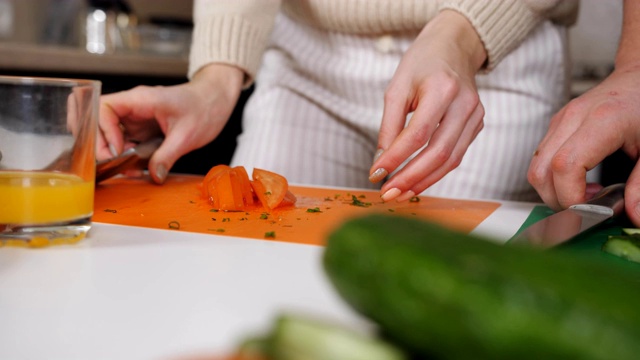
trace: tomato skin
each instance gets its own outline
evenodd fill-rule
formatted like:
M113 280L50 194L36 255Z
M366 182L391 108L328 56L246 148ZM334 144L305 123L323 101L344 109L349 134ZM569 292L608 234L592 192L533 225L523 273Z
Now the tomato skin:
M218 178L217 184L218 198L219 200L218 209L225 211L235 211L244 210L244 203L242 197L242 193L239 182L235 173L231 171L225 171Z
M231 169L236 175L240 185L243 200L245 205L249 206L254 204L254 198L253 189L251 186L250 180L248 174L246 170L243 166L237 166Z
M290 206L296 203L296 196L288 190L288 182L282 175L262 169L254 169L251 180L244 166L237 166L232 168L227 165L216 165L210 169L199 186L203 195L215 209L226 211L238 211L245 210L247 206L254 205L256 198L263 206L269 210L279 206Z
M259 168L253 168L252 178L253 180L251 183L255 194L258 198L263 206L270 210L276 208L283 200L288 190L288 183L285 177L279 174Z
M214 208L219 209L220 205L218 183L218 178L224 173L229 171L230 167L226 165L222 164L223 165L217 165L211 168L208 172L203 180L201 189L204 197L208 200Z

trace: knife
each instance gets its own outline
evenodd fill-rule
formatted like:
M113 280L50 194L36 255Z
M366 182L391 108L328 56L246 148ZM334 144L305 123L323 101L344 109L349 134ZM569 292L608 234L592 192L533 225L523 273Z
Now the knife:
M155 138L142 143L141 143L134 147L126 150L116 157L96 162L96 183L100 182L116 175L128 169L137 168L144 168L151 156L164 140L161 138Z
M537 222L528 227L508 241L508 245L526 245L543 248L549 248L565 242L579 234L611 218L620 214L624 211L624 196L625 184L614 184L604 188L591 199L584 203L571 206L567 209L556 213Z

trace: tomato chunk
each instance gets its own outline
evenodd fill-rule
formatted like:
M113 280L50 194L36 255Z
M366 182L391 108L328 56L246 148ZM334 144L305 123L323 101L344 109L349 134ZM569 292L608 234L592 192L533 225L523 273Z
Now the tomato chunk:
M250 180L248 174L246 170L243 166L237 166L231 169L236 175L239 183L242 195L243 200L245 205L254 205L254 199L253 188L251 187Z
M285 177L279 174L269 171L257 168L254 168L252 175L252 186L256 195L264 207L268 209L275 209L283 200L288 190L288 183Z
M200 185L202 194L216 210L235 211L245 210L246 206L253 205L256 197L264 207L270 210L278 206L293 205L297 199L288 189L288 182L282 175L262 169L254 169L251 180L244 166L230 167L226 165L216 165L210 169Z

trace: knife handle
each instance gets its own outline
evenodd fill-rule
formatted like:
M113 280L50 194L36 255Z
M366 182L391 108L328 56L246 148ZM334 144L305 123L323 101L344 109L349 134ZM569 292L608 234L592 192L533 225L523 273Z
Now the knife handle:
M620 183L608 186L604 188L584 204L579 204L569 207L573 209L601 213L612 213L611 216L616 216L620 214L624 211L624 199L625 183Z

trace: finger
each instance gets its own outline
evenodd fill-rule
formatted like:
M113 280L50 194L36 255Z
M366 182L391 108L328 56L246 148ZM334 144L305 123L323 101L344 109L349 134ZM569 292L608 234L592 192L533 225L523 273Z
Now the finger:
M105 138L103 133L100 129L98 132L96 150L96 159L99 160L109 159L109 158L113 157L113 155L111 151L110 151L108 147L108 143Z
M448 160L434 171L416 183L412 188L412 192L419 194L443 178L451 171L458 167L462 160L465 153L470 145L475 139L484 126L483 120L484 116L484 109L481 105L476 108L467 121L467 125L462 129L462 133L455 140L455 145Z
M567 112L568 106L564 106L557 114L553 116L548 131L532 155L532 158L527 175L529 183L534 187L545 204L554 210L560 210L561 208L557 198L555 184L553 180L553 174L551 166L552 159L567 138L571 136L578 126L579 121L575 121L571 122Z
M400 132L373 165L370 170L370 175L374 174L382 168L386 174L394 171L411 156L422 147L427 144L435 131L457 92L457 88L448 93L426 90L424 94L429 94L429 101L425 101L426 97L421 100L411 117L408 125L403 129Z
M192 141L188 141L185 137L174 132L168 134L158 149L151 156L148 167L149 173L155 183L162 184L165 180L170 170L177 160L183 155L193 149L193 148L185 144L192 144Z
M451 109L434 134L428 146L424 149L400 171L393 176L382 188L383 193L392 188L400 189L402 193L410 191L416 194L421 192L439 180L459 165L466 150L483 126L484 108L478 103L469 115L456 100L452 105Z
M378 149L387 149L405 126L407 113L410 111L410 104L407 102L410 97L408 89L400 88L390 85L389 89L385 92L383 115L378 137Z
M100 127L105 136L105 139L110 146L112 152L119 153L123 151L125 140L125 134L133 140L139 141L143 141L151 137L148 133L152 132L157 133L157 126L151 128L148 123L140 124L136 122L155 119L155 111L158 100L155 88L144 86L139 86L133 89L112 94L105 95L101 97L100 115Z
M417 194L422 192L445 177L450 172L459 166L460 163L469 146L477 136L483 127L483 123L479 123L477 127L473 128L469 127L469 133L466 133L461 136L461 141L456 146L452 153L451 160L431 174L430 174L415 185L413 187L411 191Z
M617 129L614 122L610 123L607 130L603 131L602 120L593 117L588 120L564 143L553 157L551 165L556 192L556 196L561 207L565 208L574 204L584 202L586 198L586 172L592 169L608 156L622 146L624 133Z
M106 155L107 150L111 156L115 156L123 151L124 145L124 139L123 130L120 126L120 118L113 109L107 102L101 101L99 113L100 119L100 131L102 140L99 145L99 152Z
M635 164L635 166L627 180L625 190L625 209L628 216L634 225L640 227L640 162Z

